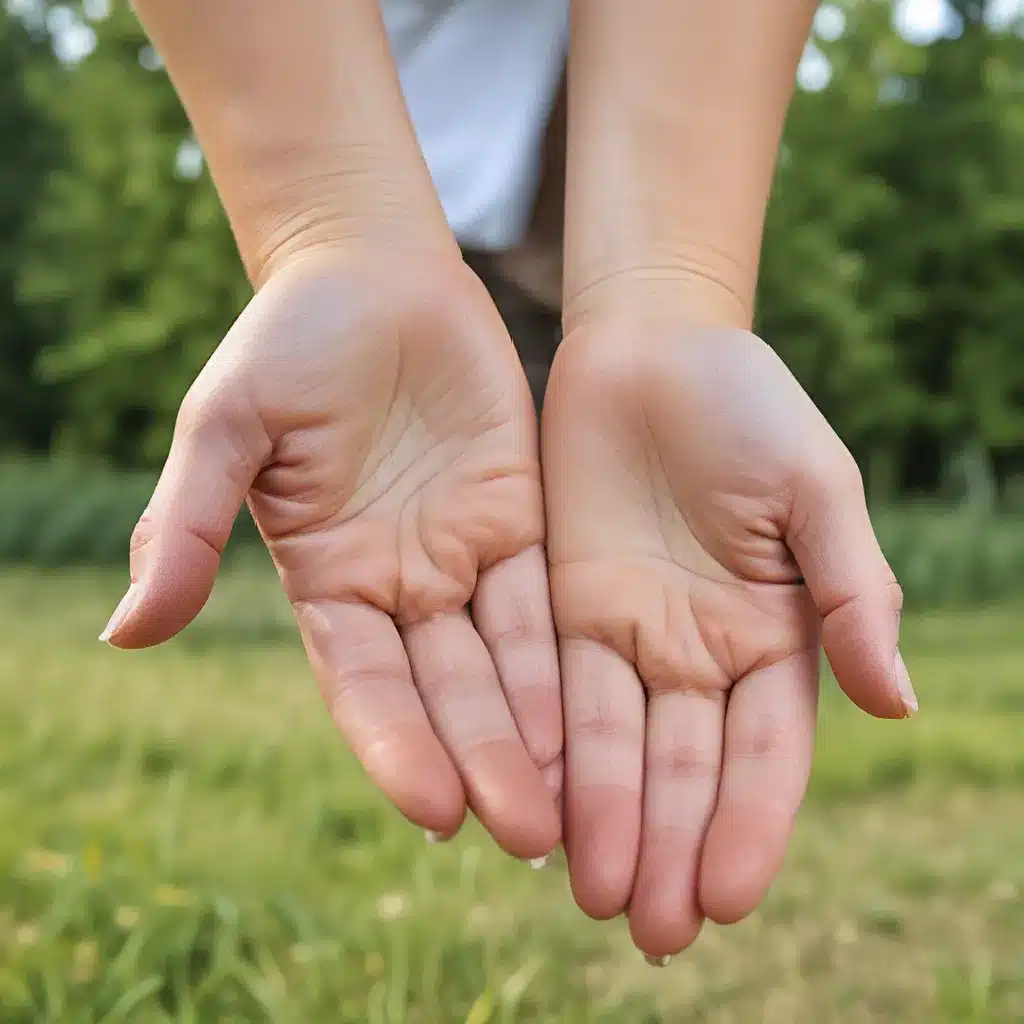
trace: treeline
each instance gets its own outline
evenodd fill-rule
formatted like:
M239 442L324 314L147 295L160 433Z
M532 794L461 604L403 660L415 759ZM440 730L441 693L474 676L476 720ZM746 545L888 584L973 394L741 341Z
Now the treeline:
M1021 505L1024 464L1024 38L1017 27L991 29L986 1L955 0L961 31L929 46L913 46L893 30L891 3L875 0L829 4L815 41L832 75L824 89L798 92L791 111L767 224L757 328L776 347L859 458L876 502L916 492ZM22 3L26 17L0 16L0 446L9 450L82 452L125 465L152 467L162 459L180 397L249 294L228 229L173 91L125 1L61 5L59 17L42 3ZM66 28L73 15L95 33L95 48L77 63L55 57L52 29Z

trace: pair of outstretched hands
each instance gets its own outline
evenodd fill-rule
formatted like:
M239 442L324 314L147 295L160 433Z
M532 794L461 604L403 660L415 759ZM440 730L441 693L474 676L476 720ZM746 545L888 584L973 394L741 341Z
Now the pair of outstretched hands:
M704 919L734 922L756 907L781 864L812 761L821 645L844 691L865 711L887 719L908 716L917 706L898 648L901 591L874 538L857 467L847 450L773 351L750 332L698 327L666 306L585 317L568 329L553 366L539 436L531 396L515 348L483 285L457 257L323 250L295 258L271 274L184 398L166 468L131 543L131 587L103 635L117 648L139 648L163 642L187 625L206 603L236 514L247 499L292 605L323 696L338 727L375 782L411 821L443 838L456 833L469 807L505 851L524 859L540 858L564 840L575 899L595 919L627 912L634 942L652 958L676 953L693 941Z

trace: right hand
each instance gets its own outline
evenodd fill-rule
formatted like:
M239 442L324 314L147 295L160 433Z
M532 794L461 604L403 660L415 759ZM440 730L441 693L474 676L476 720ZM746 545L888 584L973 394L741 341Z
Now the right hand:
M815 741L820 645L848 696L870 715L900 720L918 706L897 644L902 593L874 535L857 466L848 451L774 351L747 330L693 326L686 313L650 315L651 303L636 314L590 322L565 338L556 357L543 414L543 450L549 530L550 583L560 642L567 736L566 843L573 890L581 907L594 918L627 914L636 946L657 959L677 953L695 940L705 918L730 924L754 910L780 868L811 768Z
M198 614L211 592L223 548L242 502L247 499L295 612L305 647L333 719L372 778L410 820L445 837L457 832L468 804L504 849L524 859L545 855L559 842L562 730L557 658L547 585L536 421L530 393L511 341L481 284L456 255L351 253L338 249L306 253L276 270L235 324L185 397L163 474L131 541L131 588L104 635L114 647L140 649L172 638Z

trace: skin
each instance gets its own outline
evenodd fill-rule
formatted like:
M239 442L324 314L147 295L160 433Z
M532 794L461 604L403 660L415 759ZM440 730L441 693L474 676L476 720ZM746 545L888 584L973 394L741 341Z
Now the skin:
M870 715L901 719L917 707L897 646L901 591L874 538L858 470L848 451L773 351L750 331L762 225L782 123L815 5L802 0L727 0L714 4L580 0L574 5L569 87L563 342L555 358L543 412L542 446L552 598L560 645L566 732L566 840L573 890L580 907L597 919L627 913L634 943L659 961L692 943L705 918L734 923L758 905L781 862L809 774L814 742L820 643L846 693Z
M528 859L545 855L559 842L562 731L558 670L543 551L544 529L536 420L529 390L514 348L484 288L460 259L412 133L375 0L303 0L284 17L276 0L139 0L138 10L173 79L202 143L257 293L184 398L166 468L132 540L131 589L103 635L116 648L139 648L166 641L197 615L213 587L220 555L240 506L247 499L295 612L307 652L334 720L373 779L411 821L444 837L457 832L468 805L508 853Z
M899 719L917 706L897 648L901 594L872 534L859 475L848 452L773 352L749 332L763 216L784 114L813 9L805 0L727 0L715 5L580 0L575 6L569 83L562 344L551 375L542 428L551 607L542 551L544 528L535 429L522 369L491 302L458 256L413 139L374 0L305 0L284 19L273 0L140 0L139 9L194 121L258 293L186 397L168 464L133 541L132 588L105 635L120 648L157 644L183 628L206 602L232 521L246 495L276 563L330 710L369 772L410 819L447 836L458 828L467 802L506 850L530 858L558 842L562 730L552 616L558 626L567 756L565 827L573 890L582 909L598 919L627 911L637 947L659 959L693 942L704 918L734 922L756 906L780 865L811 764L821 644L843 688L869 714Z

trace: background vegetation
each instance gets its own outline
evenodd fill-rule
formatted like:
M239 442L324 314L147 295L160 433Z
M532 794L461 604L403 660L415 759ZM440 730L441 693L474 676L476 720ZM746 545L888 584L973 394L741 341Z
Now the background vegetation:
M961 596L970 600L1023 588L1024 533L1012 514L1024 512L1024 36L1004 2L953 1L948 33L925 46L901 36L888 0L847 0L822 6L788 125L767 226L757 328L776 346L857 456L876 508L925 503L970 507L970 515L922 532L918 515L890 528L893 561L910 573L913 600L948 601L947 558L972 561ZM124 0L53 4L39 0L10 0L0 21L0 454L4 517L0 530L0 558L41 561L116 559L167 446L178 401L250 293L215 192L160 61ZM46 471L24 465L24 455L46 457ZM95 470L97 461L126 475Z
M761 330L779 348L867 469L878 496L963 489L956 468L976 491L1014 489L1024 468L1024 147L1024 39L1013 22L997 31L985 24L990 2L956 0L959 34L921 47L905 40L893 27L891 4L880 0L827 4L819 15L814 53L828 62L828 81L810 73L793 106L767 231L759 316ZM23 16L0 19L0 388L0 436L9 447L95 454L125 465L156 466L163 456L179 398L249 294L230 235L176 96L124 0L49 5L15 0Z
M649 970L631 947L622 922L588 923L572 905L561 864L536 874L502 856L471 823L453 845L431 848L368 787L320 708L287 607L244 515L209 609L175 641L146 655L116 656L94 639L124 587L127 537L152 488L182 394L250 294L212 185L170 85L124 0L0 0L0 864L0 1020L14 1024L316 1024L565 1023L594 1024L1001 1024L1024 1019L1024 629L1024 24L1009 0L949 0L946 32L926 43L906 36L888 0L837 0L821 7L790 116L767 226L757 325L809 390L863 466L880 536L908 597L904 647L923 705L917 720L883 725L854 712L827 679L813 786L787 866L762 911L736 929L708 929L695 948L663 972Z

